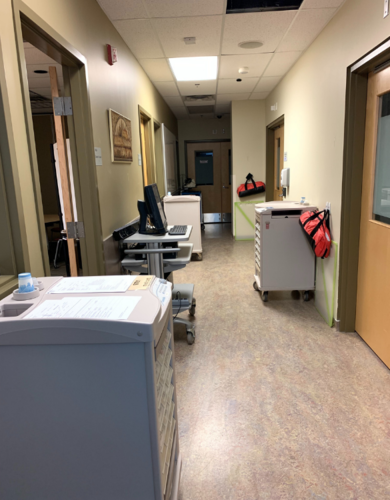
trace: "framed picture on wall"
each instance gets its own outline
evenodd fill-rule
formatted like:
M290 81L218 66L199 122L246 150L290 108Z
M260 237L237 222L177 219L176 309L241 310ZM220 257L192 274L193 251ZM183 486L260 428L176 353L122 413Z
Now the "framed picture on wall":
M133 161L132 144L131 120L111 109L109 109L109 123L110 131L111 153L111 160L115 163L129 163Z

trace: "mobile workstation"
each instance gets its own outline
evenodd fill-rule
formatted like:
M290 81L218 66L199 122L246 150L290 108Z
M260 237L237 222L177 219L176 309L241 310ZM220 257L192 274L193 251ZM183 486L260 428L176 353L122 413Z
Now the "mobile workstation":
M6 500L57 499L107 500L112 499L175 500L177 496L181 464L178 441L172 310L171 303L171 284L153 277L115 276L111 277L61 278L42 278L43 289L35 299L19 302L10 296L0 301L0 498Z

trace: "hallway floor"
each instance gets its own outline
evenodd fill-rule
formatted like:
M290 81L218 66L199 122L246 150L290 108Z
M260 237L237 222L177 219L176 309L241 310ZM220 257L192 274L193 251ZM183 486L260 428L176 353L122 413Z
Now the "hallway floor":
M230 225L207 225L203 238L203 262L194 261L182 271L175 273L176 283L194 283L197 302L196 326L197 338L193 346L187 345L184 327L178 327L175 337L180 445L183 459L179 500L336 499L382 500L390 497L390 372L357 335L339 333L327 326L316 310L313 301L306 303L290 293L269 292L269 302L265 304L252 286L254 265L253 242L235 242L232 238Z

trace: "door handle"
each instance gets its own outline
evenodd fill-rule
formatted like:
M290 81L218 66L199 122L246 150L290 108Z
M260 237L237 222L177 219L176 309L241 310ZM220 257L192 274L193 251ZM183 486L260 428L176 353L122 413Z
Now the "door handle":
M278 196L283 198L283 194L279 195Z
M225 186L223 185L224 190L225 189L229 189L230 186Z

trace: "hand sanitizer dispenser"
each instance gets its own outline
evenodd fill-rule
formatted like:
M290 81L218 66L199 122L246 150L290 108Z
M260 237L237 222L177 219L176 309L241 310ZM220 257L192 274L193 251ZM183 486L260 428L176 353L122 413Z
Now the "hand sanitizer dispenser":
M281 170L281 186L284 187L289 187L290 177L290 168L285 168Z

